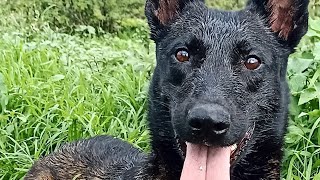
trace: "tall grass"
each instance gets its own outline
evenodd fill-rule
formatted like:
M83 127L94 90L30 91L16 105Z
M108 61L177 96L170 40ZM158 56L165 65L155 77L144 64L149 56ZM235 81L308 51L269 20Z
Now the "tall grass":
M0 179L21 179L34 160L53 151L63 143L81 138L89 137L101 134L107 134L122 138L139 147L148 148L148 133L145 120L146 92L152 66L154 55L145 48L141 49L139 40L122 40L116 37L106 36L103 40L92 38L81 38L64 34L57 34L49 30L36 35L29 41L23 34L13 33L6 33L1 37L0 42L1 53L0 58L0 98L1 102L0 127Z

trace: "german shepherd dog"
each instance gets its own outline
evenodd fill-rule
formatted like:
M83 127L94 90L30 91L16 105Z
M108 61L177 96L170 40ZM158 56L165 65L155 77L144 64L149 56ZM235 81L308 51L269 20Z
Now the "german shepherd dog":
M244 9L237 11L224 11L207 8L203 0L147 0L145 10L151 33L151 39L155 41L157 63L150 86L148 120L152 138L152 153L146 154L123 141L109 136L100 136L67 144L57 151L37 161L24 179L74 179L147 180L223 180L227 179L238 180L279 180L284 136L286 130L289 98L286 71L288 58L307 30L308 24L308 0L250 0Z

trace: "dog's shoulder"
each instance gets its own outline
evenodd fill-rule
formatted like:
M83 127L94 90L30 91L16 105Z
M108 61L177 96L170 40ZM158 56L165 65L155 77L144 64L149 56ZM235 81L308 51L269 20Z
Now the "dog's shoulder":
M132 145L121 140L110 136L99 136L89 139L77 141L63 145L59 150L37 161L25 177L26 180L33 179L43 180L60 179L71 179L75 178L86 179L120 179L124 172L130 169L140 163L145 161L146 155L138 149L132 146Z

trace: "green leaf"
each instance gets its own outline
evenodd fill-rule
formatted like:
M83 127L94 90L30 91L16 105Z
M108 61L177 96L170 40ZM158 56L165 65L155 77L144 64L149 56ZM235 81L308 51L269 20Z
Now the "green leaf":
M302 112L298 115L298 118L300 118L308 115L308 113Z
M22 121L24 123L28 122L27 121L27 117L25 116L18 116L18 119Z
M319 109L315 109L307 113L309 116L316 117L320 117L320 110Z
M300 112L300 107L298 105L298 98L293 96L291 96L291 98L289 106L289 110L291 115L298 116Z
M301 155L308 157L311 157L312 154L310 152L306 151L301 151L300 154Z
M6 131L9 135L10 134L14 131L14 125L10 124L12 125L7 126Z
M319 100L320 102L320 82L316 82L314 85L315 88L317 92L317 97Z
M90 26L87 26L88 33L94 35L96 31L94 27Z
M291 144L296 142L299 141L304 134L303 130L300 128L294 125L290 125L288 128L288 133L285 138L286 143L287 143Z
M320 180L320 172L314 176L314 180Z
M312 29L309 29L307 33L306 34L307 37L320 37L320 33L319 33L316 31Z
M320 160L318 158L318 161L317 159L313 165L314 168L320 167ZM320 180L320 171L318 175L319 176L319 180ZM317 175L316 174L316 176L317 176Z
M294 73L301 73L305 70L312 64L313 60L313 59L294 58L293 58L288 61L288 70L293 72Z
M315 43L315 45L314 49L313 54L315 58L315 59L320 60L320 42L316 42L318 43ZM320 34L319 32L319 36L320 38Z
M318 80L320 76L320 69L318 69L314 74L310 81L309 80L310 84L310 85L314 85L317 80L318 82Z
M297 92L301 91L306 84L307 77L306 76L304 73L297 73L299 74L295 74L292 76L291 77L289 81L289 86L291 91L293 92Z
M309 24L310 28L312 28L314 30L319 31L318 33L320 33L320 24L320 20L318 19L314 19L310 18L309 20Z
M316 98L317 98L318 94L316 90L313 88L310 88L303 90L300 96L299 100L298 105L301 105L306 103Z
M52 76L50 79L51 81L56 82L64 79L65 77L65 76L61 74L59 74Z

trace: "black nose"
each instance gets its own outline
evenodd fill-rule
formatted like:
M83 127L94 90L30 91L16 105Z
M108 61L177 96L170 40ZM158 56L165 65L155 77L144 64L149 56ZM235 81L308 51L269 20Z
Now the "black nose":
M219 105L213 104L198 104L200 105L196 105L190 109L188 113L187 120L189 125L193 131L200 131L204 133L214 133L217 135L223 134L227 132L230 126L230 115L226 109Z

